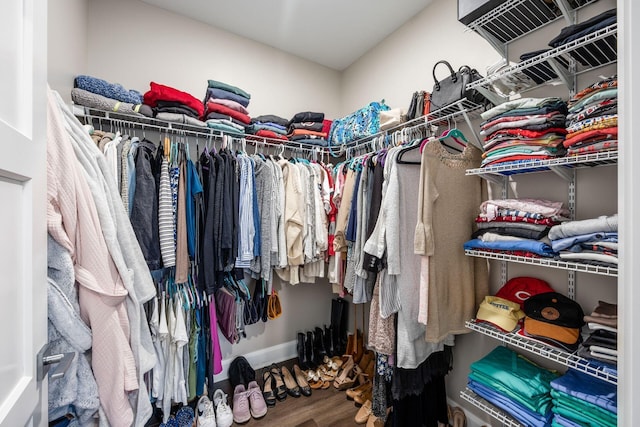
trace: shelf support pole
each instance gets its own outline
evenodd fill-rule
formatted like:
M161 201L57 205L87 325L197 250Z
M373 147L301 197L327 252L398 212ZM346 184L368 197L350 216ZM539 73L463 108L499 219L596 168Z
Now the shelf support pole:
M576 24L576 11L572 9L566 0L556 0L556 3L560 9L568 25Z

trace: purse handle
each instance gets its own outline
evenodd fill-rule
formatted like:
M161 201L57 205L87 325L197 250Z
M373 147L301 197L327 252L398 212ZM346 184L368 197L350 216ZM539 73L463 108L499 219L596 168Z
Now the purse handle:
M436 63L433 68L432 73L435 84L434 83L435 90L440 90L440 84L436 77L435 72L436 68L439 64L443 64L447 66L450 71L450 76L454 84L457 80L457 76L449 62L445 60L441 60L437 62Z

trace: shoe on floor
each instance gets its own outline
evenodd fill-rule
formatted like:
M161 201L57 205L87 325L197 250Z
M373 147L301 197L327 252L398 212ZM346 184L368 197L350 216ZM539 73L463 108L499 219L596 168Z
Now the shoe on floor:
M216 423L215 412L213 402L209 399L207 395L202 395L198 401L196 408L196 427L216 427Z
M267 405L263 396L260 388L256 381L251 381L248 385L247 393L250 405L250 412L252 417L256 419L261 418L265 416L267 412Z
M213 400L213 404L214 404L217 422L217 427L228 427L232 426L234 420L232 411L227 402L227 396L222 389L217 389L214 393Z
M234 388L233 405L233 419L235 423L242 424L248 422L251 418L250 408L248 395L243 384L239 384Z
M367 400L360 408L356 414L354 420L356 424L363 424L367 423L368 420L372 412L371 413L372 408L372 404L371 400Z

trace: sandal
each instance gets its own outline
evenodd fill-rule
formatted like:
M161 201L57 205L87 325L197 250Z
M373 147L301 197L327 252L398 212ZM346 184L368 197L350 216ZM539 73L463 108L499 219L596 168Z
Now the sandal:
M274 383L275 381L270 371L265 371L262 373L263 385L262 393L267 406L271 407L275 406L276 402L276 395L274 391Z
M280 368L277 365L273 364L269 368L269 370L274 379L274 384L276 397L278 400L282 400L286 399L287 395L287 389L284 382Z
M345 390L353 386L355 382L357 377L361 372L361 371L358 365L356 365L353 358L349 357L347 361L343 366L343 369L335 379L333 383L334 387L340 390Z
M306 380L308 383L311 389L318 389L322 388L324 382L323 382L317 374L316 371L310 370L306 372Z

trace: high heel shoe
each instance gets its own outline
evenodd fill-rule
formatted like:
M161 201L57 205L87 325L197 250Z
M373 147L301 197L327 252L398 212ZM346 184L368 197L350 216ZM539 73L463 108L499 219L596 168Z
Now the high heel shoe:
M285 386L288 394L293 397L297 398L301 396L300 388L289 370L286 366L282 366L281 371Z
M307 397L311 396L312 391L310 386L305 377L304 373L298 365L293 365L293 375L296 382L300 389L301 394Z
M335 379L333 383L334 387L340 390L345 390L353 386L355 382L357 376L361 371L359 367L355 363L352 357L348 355L347 360L343 365L342 369L338 375Z
M274 385L276 397L278 400L282 400L286 399L287 395L287 389L284 383L280 369L277 365L273 364L268 368L274 380L275 384Z
M274 379L270 371L265 371L262 373L263 385L262 393L267 406L271 407L275 406L276 402L276 395L274 391Z

